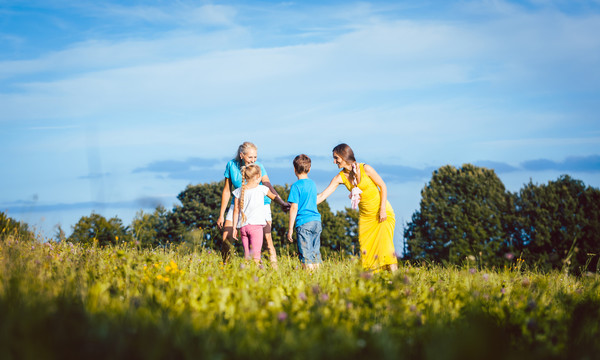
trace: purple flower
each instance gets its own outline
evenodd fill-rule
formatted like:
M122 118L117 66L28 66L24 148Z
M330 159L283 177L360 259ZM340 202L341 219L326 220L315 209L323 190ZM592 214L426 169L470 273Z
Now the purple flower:
M300 300L305 301L307 300L307 297L305 293L303 292L302 291L299 295Z
M213 279L212 276L208 276L207 279L210 283Z
M282 322L286 320L288 316L286 312L282 311L278 313L277 317L280 322Z
M322 295L321 293L320 300L324 302L325 302L329 300L329 298L328 294L324 293Z
M482 277L484 281L488 281L489 279L489 274L483 274Z
M506 289L504 287L501 289L501 293L504 294L506 293Z
M258 282L259 280L259 278L255 275L253 278L254 282Z
M409 309L410 309L411 312L415 312L417 309L415 305L411 305Z
M514 258L514 254L510 253L506 253L505 256L506 259L508 260L512 260Z
M372 273L368 272L362 272L364 273L360 273L362 274L360 275L362 279L368 280L372 278L373 277Z
M469 270L470 274L475 274L476 273L476 269L474 268L470 268Z

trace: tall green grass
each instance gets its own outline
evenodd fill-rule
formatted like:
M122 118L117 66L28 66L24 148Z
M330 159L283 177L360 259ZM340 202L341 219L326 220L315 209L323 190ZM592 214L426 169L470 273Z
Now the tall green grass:
M13 237L0 242L0 359L124 358L128 359L230 358L307 359L367 358L400 359L600 359L600 277L592 273L579 277L561 273L542 273L526 270L523 262L516 260L513 267L500 270L480 270L468 266L447 268L435 265L412 266L402 263L397 273L362 273L358 259L329 259L314 273L303 271L297 258L280 256L278 269L250 264L238 256L224 266L218 254L200 249L141 250L123 245L109 248L85 247L70 244L20 242Z

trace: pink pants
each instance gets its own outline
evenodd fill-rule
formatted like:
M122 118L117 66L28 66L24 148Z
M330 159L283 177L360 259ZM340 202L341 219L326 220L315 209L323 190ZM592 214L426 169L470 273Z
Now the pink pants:
M253 258L256 262L260 262L263 239L263 225L246 225L240 228L240 232L245 254L245 259Z

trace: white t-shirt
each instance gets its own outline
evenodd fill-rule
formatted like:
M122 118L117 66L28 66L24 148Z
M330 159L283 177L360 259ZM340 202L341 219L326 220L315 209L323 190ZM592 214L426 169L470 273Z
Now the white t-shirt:
M246 189L244 192L244 198L243 211L246 217L246 220L242 225L241 220L241 210L239 216L237 228L247 225L266 225L266 216L264 203L264 199L269 190L269 188L263 185L258 185L257 187L250 189ZM242 188L238 188L233 191L233 195L237 198L240 198Z

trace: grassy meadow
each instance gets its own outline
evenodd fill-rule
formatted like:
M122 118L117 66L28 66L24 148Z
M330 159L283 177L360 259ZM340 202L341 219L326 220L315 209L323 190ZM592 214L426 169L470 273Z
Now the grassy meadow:
M600 359L600 277L596 272L577 277L560 272L542 273L529 269L526 260L516 258L511 269L481 269L468 261L461 267L446 267L430 264L415 266L401 262L398 272L372 274L361 271L359 259L327 259L320 270L310 273L302 270L296 257L280 256L278 269L273 269L267 262L260 266L245 262L239 255L223 266L219 255L207 249L181 248L146 250L123 244L116 247L87 247L65 243L27 242L8 236L0 244L0 359L287 359L346 359L350 358L407 359Z

